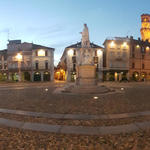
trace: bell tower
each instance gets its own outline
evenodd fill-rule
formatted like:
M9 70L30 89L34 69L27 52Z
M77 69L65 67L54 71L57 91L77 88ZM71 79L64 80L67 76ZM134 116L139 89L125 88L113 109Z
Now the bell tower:
M141 28L140 33L141 31L141 37L143 41L144 41L148 40L150 43L150 14L142 14L141 17Z

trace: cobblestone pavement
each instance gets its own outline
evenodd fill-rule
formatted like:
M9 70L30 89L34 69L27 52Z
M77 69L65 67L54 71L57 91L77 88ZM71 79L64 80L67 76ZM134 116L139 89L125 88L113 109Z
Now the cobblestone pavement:
M12 128L8 128L1 126L0 127L0 149L3 150L149 150L150 144L150 130L140 131L130 134L111 135L101 136L88 136L78 135L56 134L52 134L44 132L38 132L26 130L21 130Z
M58 84L48 84L44 85L35 84L34 87L30 86L29 84L20 88L21 89L15 89L15 87L8 89L3 90L4 88L0 88L0 108L3 108L14 109L31 111L40 112L56 113L73 114L111 114L124 113L142 111L146 111L150 110L150 93L149 95L150 88L150 84L137 83L133 84L134 83L130 83L124 84L126 83L116 84L112 83L111 86L115 86L118 88L124 87L124 92L122 93L108 95L104 95L100 96L96 95L92 96L86 95L75 95L53 94L53 91L60 85ZM98 99L93 99L94 96L98 97ZM109 83L107 83L107 86L109 86Z
M98 96L98 99L94 99L93 96L63 95L64 94L57 95L53 94L53 90L64 85L62 84L45 84L35 84L31 86L27 84L25 86L24 84L15 87L14 85L8 87L0 86L0 108L23 110L38 112L54 113L67 114L90 114L94 115L126 113L130 112L149 111L150 109L150 96L149 92L150 88L150 83L120 83L103 83L105 86L112 87L119 89L123 87L124 93L109 95ZM135 132L129 133L124 133L117 135L112 134L92 136L83 135L67 134L58 134L43 132L27 130L16 129L0 125L0 150L41 150L99 150L150 150L150 129L139 130ZM3 118L12 119L24 122L43 123L53 125L84 126L88 127L107 126L113 126L124 125L132 123L140 122L142 123L150 120L149 115L145 116L115 119L80 120L76 119L72 120L68 119L55 119L40 117L22 116L15 114L0 113L0 117Z

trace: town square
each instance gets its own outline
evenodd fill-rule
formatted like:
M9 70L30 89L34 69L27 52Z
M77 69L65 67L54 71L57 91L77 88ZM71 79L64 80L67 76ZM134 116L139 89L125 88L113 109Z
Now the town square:
M150 19L149 4L148 0L144 0L144 2L132 2L128 0L125 2L120 1L110 2L94 0L92 1L70 1L64 0L55 2L52 0L39 1L31 0L30 4L26 1L19 2L18 0L11 1L7 0L4 2L0 2L0 9L7 14L1 13L2 22L0 26L0 150L150 150Z

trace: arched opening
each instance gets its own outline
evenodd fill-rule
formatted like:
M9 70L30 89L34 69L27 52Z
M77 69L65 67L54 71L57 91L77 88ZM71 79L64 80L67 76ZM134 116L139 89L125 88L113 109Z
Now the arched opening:
M28 72L24 72L24 80L26 81L30 81L30 73Z
M3 73L2 80L5 81L7 80L7 73Z
M144 72L142 72L141 75L141 80L144 81L145 81L146 77L146 73Z
M12 73L11 77L12 79L12 81L19 81L19 77L18 73Z
M3 77L2 73L0 73L0 81L2 81Z
M34 75L34 81L41 81L41 73L39 72L35 72Z
M138 72L134 72L132 75L132 79L136 81L140 80L139 79L139 73Z
M43 77L44 81L50 81L50 73L48 72L44 72Z

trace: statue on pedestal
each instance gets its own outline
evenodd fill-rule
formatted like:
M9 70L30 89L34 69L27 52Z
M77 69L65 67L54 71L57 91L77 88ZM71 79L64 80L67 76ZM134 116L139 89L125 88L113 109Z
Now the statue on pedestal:
M87 24L84 24L84 28L82 33L81 31L82 37L81 43L82 49L80 51L81 57L81 61L80 59L81 65L89 65L93 64L93 60L92 53L90 46L89 34Z
M82 33L81 31L82 37L82 41L81 39L82 42L81 43L82 47L87 48L91 47L90 46L89 34L87 24L84 24L84 28Z

